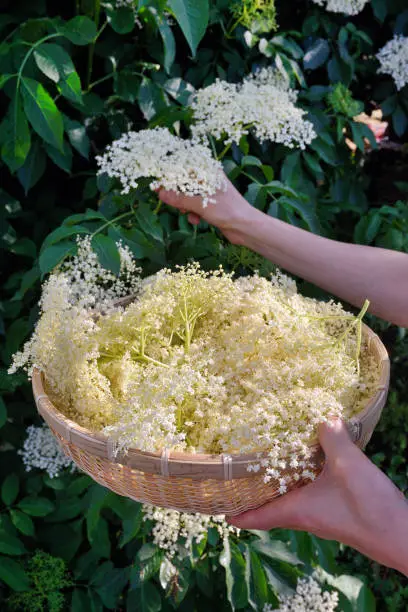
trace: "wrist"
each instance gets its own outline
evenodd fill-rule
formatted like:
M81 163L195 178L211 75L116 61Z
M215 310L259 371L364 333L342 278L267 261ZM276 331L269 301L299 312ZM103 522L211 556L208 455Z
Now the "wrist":
M244 202L236 202L236 206L234 206L234 213L228 220L228 229L238 236L239 236L239 242L244 245L249 246L250 241L252 236L256 235L256 227L266 215L251 205L240 196Z

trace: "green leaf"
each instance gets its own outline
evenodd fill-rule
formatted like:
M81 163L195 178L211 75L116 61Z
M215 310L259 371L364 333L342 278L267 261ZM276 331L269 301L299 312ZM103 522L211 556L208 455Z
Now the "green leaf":
M148 581L158 573L160 568L163 557L163 552L155 545L147 543L140 548L136 557L135 563L131 570L130 580L131 588L138 588L143 583Z
M138 102L141 110L146 120L150 120L159 112L165 109L167 105L162 89L150 79L144 76L139 88L138 97Z
M297 555L292 552L291 551L287 544L279 540L270 539L269 533L267 533L262 538L254 541L250 545L252 549L263 556L276 561L282 561L290 564L297 565L302 564L302 562Z
M65 24L62 30L61 30L65 37L69 39L73 43L77 45L86 45L92 42L95 38L97 33L97 29L94 21L85 16L76 16Z
M408 116L400 105L398 105L392 114L392 120L393 128L398 137L402 137L405 132L408 126Z
M163 242L163 230L161 226L157 215L153 211L149 203L142 201L139 204L135 215L141 229L147 234L151 236L160 242Z
M223 550L219 558L219 564L225 568L226 576L227 597L233 611L245 607L248 602L248 594L246 584L245 561L239 549L229 538L225 538Z
M42 275L48 274L50 272L69 254L73 254L76 247L74 243L68 240L64 240L56 244L51 246L46 249L40 254L39 261L40 270Z
M4 143L1 150L1 155L3 160L7 165L12 173L19 169L24 163L30 150L31 144L31 136L26 116L24 112L20 96L16 96L10 103L9 110L4 120L6 126L7 138Z
M98 256L99 261L102 266L117 275L120 273L120 257L116 243L112 238L101 234L98 234L92 238L92 247Z
M125 34L130 32L134 29L135 23L135 19L134 8L130 6L120 6L122 7L111 9L107 7L107 15L108 21L115 32L121 34Z
M35 536L35 531L34 524L31 518L26 514L20 511L15 509L10 509L10 515L13 525L22 533L27 536Z
M17 173L17 176L24 189L26 195L32 187L34 187L44 174L46 167L46 157L43 148L38 140L34 142L34 143L22 167L20 167Z
M0 531L0 553L11 555L16 555L16 556L24 554L27 552L22 542L18 538L3 531Z
M22 81L22 92L25 112L34 130L47 142L58 149L62 150L63 144L63 123L62 116L51 97L41 84L34 80L23 76Z
M348 575L332 576L331 574L324 572L324 577L328 584L344 594L351 604L352 612L376 612L375 600L370 590L366 586L362 580L354 576Z
M191 98L195 91L195 89L190 83L178 77L166 80L163 86L166 92L182 105L185 106L189 105Z
M0 395L0 428L4 426L7 421L7 411L6 406L2 397Z
M49 78L58 84L58 89L61 94L69 100L78 104L82 104L82 92L80 79L69 55L61 46L51 43L42 43L34 52L34 56L39 69Z
M63 153L58 149L47 143L44 143L44 147L48 155L56 165L69 174L71 173L72 167L72 161L73 157L72 154L72 150L68 143L65 140L63 143Z
M25 497L17 504L18 508L24 512L32 516L42 517L47 515L51 513L55 508L53 503L49 499L42 497Z
M298 198L299 196L298 192L293 189L287 185L277 180L269 182L262 187L266 189L269 193L281 193L289 197Z
M8 506L12 505L17 497L19 489L19 481L18 476L14 473L12 473L7 475L7 476L3 482L1 489L1 497L5 505Z
M52 245L59 242L64 239L81 234L87 234L91 231L82 226L76 225L68 225L66 226L62 226L58 228L49 234L44 241L41 247L41 252Z
M117 609L119 598L128 581L128 568L110 568L109 570L102 573L95 589L104 604L107 608L112 610Z
M12 589L18 592L30 590L30 583L27 575L21 565L21 564L7 557L0 556L0 580L7 584Z
M248 601L254 610L262 610L264 606L268 601L268 586L264 570L263 570L261 562L257 554L246 543L245 548L245 558L246 564L245 579L248 592Z
M319 67L323 65L327 60L329 56L330 52L330 48L327 40L321 38L317 38L307 50L303 58L303 62L305 69L314 70Z
M163 42L164 52L164 67L167 73L169 73L175 59L176 49L175 41L173 33L164 15L159 12L155 7L148 7L148 9L153 15Z
M119 542L119 547L121 548L131 541L139 533L140 529L143 524L143 514L142 509L143 508L139 507L134 517L127 519L123 520L122 525L123 530Z
M314 205L310 202L301 202L297 200L283 196L276 201L276 203L297 212L307 225L310 231L315 233L319 233L320 227L318 218L315 209Z
M168 0L168 5L180 26L187 41L191 49L193 56L195 56L198 45L205 33L207 28L209 17L209 4L208 0Z
M65 115L63 116L64 128L71 144L84 158L89 159L90 142L86 130L85 126L79 122L71 119Z
M127 612L133 612L136 610L139 612L161 612L162 604L160 593L152 582L148 582L141 584L140 588L128 591L127 602Z

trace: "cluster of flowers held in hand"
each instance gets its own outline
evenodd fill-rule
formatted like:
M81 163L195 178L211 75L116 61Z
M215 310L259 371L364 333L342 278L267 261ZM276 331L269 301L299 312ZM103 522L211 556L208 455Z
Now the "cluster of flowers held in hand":
M15 357L12 371L20 366L37 367L45 373L48 394L59 409L81 425L109 436L118 453L133 447L146 451L177 450L202 453L258 453L251 469L263 471L265 480L275 479L281 493L286 491L290 478L314 478L309 464L310 444L315 441L317 424L334 416L348 417L359 410L373 393L377 380L377 368L365 349L358 358L360 344L355 317L345 312L339 304L305 298L298 294L294 282L280 273L268 280L257 275L235 279L221 269L208 273L193 264L175 271L165 270L143 281L128 251L121 246L122 272L118 279L102 268L92 250L89 238L78 239L78 255L52 274L45 284L41 303L42 313L33 337ZM130 293L137 293L137 299L126 307L115 307L115 299ZM104 315L97 316L94 307L103 307Z
M290 148L297 147L304 149L316 136L312 123L305 118L305 111L296 105L297 93L278 72L266 67L237 84L219 80L207 87L196 92L191 107L193 112L192 139L188 140L175 136L165 127L128 132L109 146L103 155L97 157L100 172L119 180L124 194L139 186L141 178L151 179L150 189L161 187L171 190L178 190L189 196L202 195L204 206L214 201L213 197L217 190L226 188L220 160L214 158L211 145L216 140L225 142L227 146L233 142L238 143L241 137L250 133L261 142L267 140L285 145Z

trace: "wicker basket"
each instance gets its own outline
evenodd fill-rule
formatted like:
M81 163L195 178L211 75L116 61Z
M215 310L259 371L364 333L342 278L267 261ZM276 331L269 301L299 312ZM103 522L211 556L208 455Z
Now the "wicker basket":
M211 455L170 452L166 449L159 453L142 452L131 448L125 456L114 456L113 446L107 437L84 428L67 418L52 404L44 388L42 374L36 369L32 381L34 395L38 411L48 424L66 454L71 457L78 467L99 483L119 494L138 501L188 512L198 512L209 515L226 514L231 516L264 504L279 495L279 483L274 481L264 484L262 473L248 472L247 466L257 460L254 454ZM387 397L390 367L387 351L378 337L365 325L364 334L369 350L380 365L380 377L377 391L362 411L349 422L349 429L354 442L362 449L366 446L379 419ZM320 473L324 462L324 456L319 445L313 445L312 450L316 475ZM300 480L287 488L292 489L306 483ZM287 476L291 475L288 469Z

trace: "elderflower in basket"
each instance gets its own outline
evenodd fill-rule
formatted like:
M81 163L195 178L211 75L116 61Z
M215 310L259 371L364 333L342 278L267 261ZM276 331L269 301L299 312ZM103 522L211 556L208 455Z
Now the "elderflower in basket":
M314 478L322 464L316 437L317 424L336 416L356 420L357 437L363 445L370 436L384 402L388 377L388 359L379 339L362 324L363 311L356 317L344 311L339 304L301 297L294 282L279 272L268 280L257 275L237 278L221 269L205 273L198 264L162 271L142 280L129 252L120 246L121 270L118 279L101 267L87 238L78 240L78 254L55 271L44 285L40 319L34 334L21 353L15 356L12 371L23 365L31 370L38 409L75 463L100 482L115 491L148 504L211 515L233 514L260 504Z

